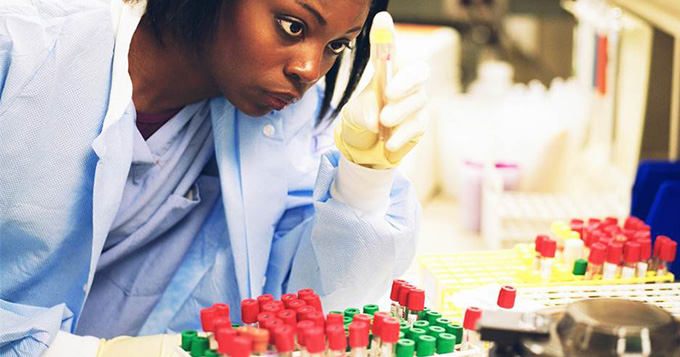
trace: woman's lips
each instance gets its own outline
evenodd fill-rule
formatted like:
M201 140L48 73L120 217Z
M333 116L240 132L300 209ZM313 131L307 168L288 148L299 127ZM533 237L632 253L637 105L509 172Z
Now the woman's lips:
M287 93L272 92L266 91L263 100L264 104L275 110L282 110L287 106L295 101L297 97L291 94Z

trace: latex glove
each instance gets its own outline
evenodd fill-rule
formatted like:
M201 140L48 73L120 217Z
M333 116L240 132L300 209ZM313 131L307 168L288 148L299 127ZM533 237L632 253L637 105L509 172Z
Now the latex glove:
M388 84L385 91L386 104L382 109L374 90L375 84L375 75L369 84L341 110L341 123L337 125L334 133L336 146L346 159L356 164L375 169L387 169L397 167L402 159L418 142L424 133L428 120L428 114L425 108L426 102L424 84L429 77L429 68L425 63L416 62L400 66ZM379 140L378 131L378 121L385 126L392 128L392 134L386 143ZM375 67L374 58L370 59Z
M114 338L110 340L102 340L97 351L97 357L115 357L119 356L136 357L165 357L182 356L178 353L181 340L181 335L157 335L134 337L123 336Z

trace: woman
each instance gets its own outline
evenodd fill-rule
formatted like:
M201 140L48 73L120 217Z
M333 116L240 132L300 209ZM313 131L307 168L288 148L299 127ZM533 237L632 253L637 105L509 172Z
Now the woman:
M233 305L232 319L238 322L238 301L265 293L278 294L310 287L320 294L326 308L357 306L383 294L391 278L402 273L412 259L420 209L407 181L393 169L418 140L425 126L423 83L428 72L421 64L400 68L387 89L388 105L381 109L369 84L350 100L369 57L368 35L374 14L386 8L386 0L211 0L85 1L45 0L28 2L13 0L0 5L0 188L0 321L9 321L0 330L0 354L21 355L63 351L116 355L115 342L70 334L104 337L164 333L198 327L198 309L219 301ZM341 53L354 46L349 80L344 90L335 91ZM395 129L387 143L377 140L378 121ZM159 339L141 337L122 342L157 347ZM333 139L330 122L340 116ZM342 153L327 151L334 143ZM317 83L325 76L325 87Z

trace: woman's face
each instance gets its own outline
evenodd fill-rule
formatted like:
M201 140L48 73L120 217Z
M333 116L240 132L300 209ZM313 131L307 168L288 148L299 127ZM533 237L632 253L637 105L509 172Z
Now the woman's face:
M280 110L298 99L321 78L327 73L339 55L359 34L368 14L371 0L226 0L222 7L215 41L209 49L206 57L208 70L224 96L241 111L251 116L262 116L273 110Z

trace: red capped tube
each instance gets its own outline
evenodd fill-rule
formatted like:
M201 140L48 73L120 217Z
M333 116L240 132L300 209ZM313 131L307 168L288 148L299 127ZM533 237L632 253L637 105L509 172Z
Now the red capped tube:
M388 317L383 319L382 324L380 338L383 343L388 343L393 344L397 342L399 338L400 326L399 320L394 317Z
M338 325L343 326L344 324L344 316L343 314L335 313L329 313L326 318L326 325L329 326L334 325ZM344 326L343 329L344 331Z
M208 332L213 332L214 328L214 320L217 315L217 311L214 307L205 308L200 310L200 316L201 324L203 331Z
M254 299L246 299L241 301L241 319L244 324L253 324L257 322L258 314L260 313L259 308L259 303Z
M505 309L511 309L514 307L516 296L516 290L514 287L505 285L507 286L502 286L499 292L497 303L498 306Z
M281 301L283 302L286 309L290 308L289 307L289 302L293 300L297 300L298 298L297 294L293 293L286 293L288 294L283 294L281 297Z
M331 351L339 351L344 355L345 351L347 347L347 339L343 325L327 325L326 331L328 342L328 346Z
M261 307L261 311L264 312L270 312L276 314L281 311L285 309L284 303L280 301L272 301L265 304Z
M357 348L366 348L368 344L368 327L365 323L357 321L350 323L349 328L349 344L352 349Z
M274 337L275 345L276 349L279 354L288 353L292 352L295 348L295 327L287 325L282 325L277 328L274 332Z
M315 294L314 290L312 289L306 288L308 289L303 289L298 291L297 296L298 294L299 299L303 299L306 296Z
M230 357L249 357L252 351L252 339L248 337L242 336L238 336L233 339Z
M297 314L294 310L285 309L280 311L277 315L278 318L282 320L284 324L292 326L296 326L297 322Z
M266 304L272 301L274 301L274 299L273 295L269 294L264 294L257 297L258 304L259 302L260 310Z
M237 336L237 331L231 328L221 327L216 330L215 334L215 338L218 344L218 352L221 354L230 355L230 349L233 343L233 339Z
M325 340L324 329L317 326L306 329L305 344L305 348L309 354L320 354L325 351Z

